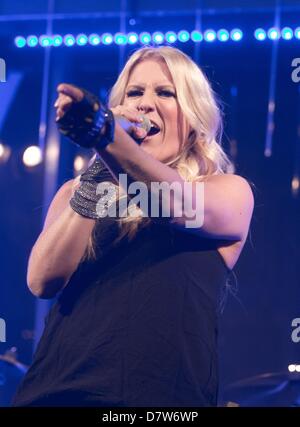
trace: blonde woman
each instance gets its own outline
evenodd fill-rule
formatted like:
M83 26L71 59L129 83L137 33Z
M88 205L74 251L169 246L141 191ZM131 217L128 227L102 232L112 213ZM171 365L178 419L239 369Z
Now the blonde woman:
M171 47L142 48L133 54L125 66L111 92L108 110L95 97L86 91L67 84L59 84L56 104L58 125L61 131L81 146L94 147L97 157L78 182L68 181L57 193L50 207L43 230L32 250L28 270L28 285L33 294L41 298L50 298L59 293L57 302L52 308L32 365L16 395L13 405L22 406L217 406L218 372L217 341L217 318L220 293L243 248L248 232L253 209L253 195L246 180L229 172L231 165L220 144L222 126L220 112L208 81L194 62L181 51ZM138 183L142 196L153 204L169 203L169 213L151 217L151 210L145 213L145 199L113 215L108 215L109 209L125 198L127 189L120 184L121 176L131 183ZM151 198L154 183L176 188L176 191ZM109 182L108 191L113 188L117 190L109 201L105 192L99 191L99 185ZM191 211L196 216L200 209L202 221L190 227ZM126 131L122 125L120 117L132 125ZM99 207L102 196L110 202ZM138 125L146 120L148 127Z

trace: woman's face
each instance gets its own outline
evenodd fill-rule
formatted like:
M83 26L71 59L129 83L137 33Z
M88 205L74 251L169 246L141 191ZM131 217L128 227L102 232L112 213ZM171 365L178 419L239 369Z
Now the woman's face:
M143 141L140 146L147 152L159 160L165 162L175 158L178 154L187 134L187 126L180 110L177 100L175 88L168 68L164 62L154 59L149 59L141 62L135 66L130 75L128 83L125 91L124 106L136 108L140 113L148 117L151 121L154 127L150 133Z

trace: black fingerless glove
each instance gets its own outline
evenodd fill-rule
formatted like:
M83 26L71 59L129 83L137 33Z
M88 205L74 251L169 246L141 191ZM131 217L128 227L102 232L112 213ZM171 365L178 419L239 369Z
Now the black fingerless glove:
M97 187L100 182L109 182L107 190L110 193L115 194L116 186L113 182L113 178L109 170L98 156L93 163L80 177L80 187L75 191L73 196L70 201L70 205L74 211L82 216L93 219L97 219L105 216L110 203L114 200L114 197L106 201L102 208L97 205L102 196L97 193Z
M114 135L115 123L113 113L101 103L99 99L93 94L81 88L78 88L83 92L84 96L82 100L78 102L73 102L69 110L57 122L59 131L74 142L82 147L89 148L103 148L108 144L114 141Z

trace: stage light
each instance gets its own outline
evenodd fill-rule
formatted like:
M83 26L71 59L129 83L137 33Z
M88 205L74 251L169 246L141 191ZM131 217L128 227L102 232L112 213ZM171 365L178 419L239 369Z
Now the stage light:
M87 161L83 156L79 155L77 155L74 160L74 171L78 173L80 173L87 165L86 166Z
M139 39L142 44L149 44L151 41L151 37L150 33L146 32L142 32L139 36Z
M292 29L288 27L284 27L281 31L281 35L284 40L291 40L293 37L293 31Z
M267 35L268 33L268 38L272 40L278 40L280 37L280 31L276 28L273 27L269 29Z
M52 38L52 45L55 47L61 46L63 42L63 39L61 35L54 35Z
M112 34L108 33L104 33L102 36L102 43L105 45L109 45L113 42L113 38Z
M155 32L154 34L153 32L152 38L153 42L157 44L162 44L164 40L164 36L163 33L159 32Z
M0 163L3 164L7 162L9 158L11 153L11 148L6 145L2 143L0 143Z
M168 43L175 43L177 39L177 37L176 33L172 31L168 31L165 35L165 38Z
M230 36L233 41L240 41L243 37L243 32L239 29L234 29L230 32Z
M17 36L16 38L15 36L15 44L18 48L22 48L26 46L26 40L25 38L21 36Z
M193 42L201 42L203 40L203 36L202 33L196 30L195 30L191 32L191 38Z
M228 41L229 37L229 33L228 31L224 29L220 29L217 33L217 38L222 42Z
M138 42L138 35L136 33L132 32L127 34L127 39L129 44L134 44Z
M36 166L42 162L42 154L41 149L37 146L30 146L24 151L23 156L23 161L24 165L28 167L32 167Z
M88 39L87 35L83 34L79 34L76 38L76 42L78 46L84 46L88 43Z
M114 37L114 42L118 45L125 45L127 42L127 36L125 34L121 33L116 33Z
M300 365L296 365L296 369L295 367L296 372L300 372Z
M89 44L93 46L99 45L101 41L100 36L97 34L91 34L90 36L89 34L88 40Z
M52 38L46 35L41 35L39 38L39 42L40 46L44 47L48 47L51 46L52 42Z
M289 372L295 372L296 370L296 365L294 364L290 364L288 367Z
M300 39L300 27L298 27L294 30L294 34L297 39Z
M35 35L31 35L27 37L27 45L30 47L36 47L38 44L38 39Z
M259 28L255 30L254 34L256 39L260 41L262 41L266 39L266 31L264 29L260 28Z
M75 39L73 35L69 34L65 35L63 40L65 45L69 47L73 46L75 43Z
M185 43L183 42L187 42L190 38L190 35L188 31L184 30L183 30L178 33L178 39L179 41Z
M204 33L204 40L208 42L213 42L216 38L216 32L213 30L206 30Z

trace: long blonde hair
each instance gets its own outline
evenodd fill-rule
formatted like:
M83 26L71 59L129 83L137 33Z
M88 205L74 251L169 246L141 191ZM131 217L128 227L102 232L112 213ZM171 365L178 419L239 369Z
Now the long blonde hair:
M223 128L222 123L222 115L214 93L207 78L193 60L180 50L168 46L144 47L134 52L124 67L110 93L109 104L110 109L124 103L125 91L131 73L136 65L145 60L152 59L162 61L167 65L175 87L178 104L182 114L191 129L186 141L183 141L179 154L166 164L177 170L181 177L187 181L203 180L209 175L229 173L232 169L232 165L221 145L221 141ZM126 216L118 219L121 232L118 241L127 234L130 239L134 237L140 225L147 225L151 219L143 217L141 210L138 216L136 205L132 216L130 212Z

